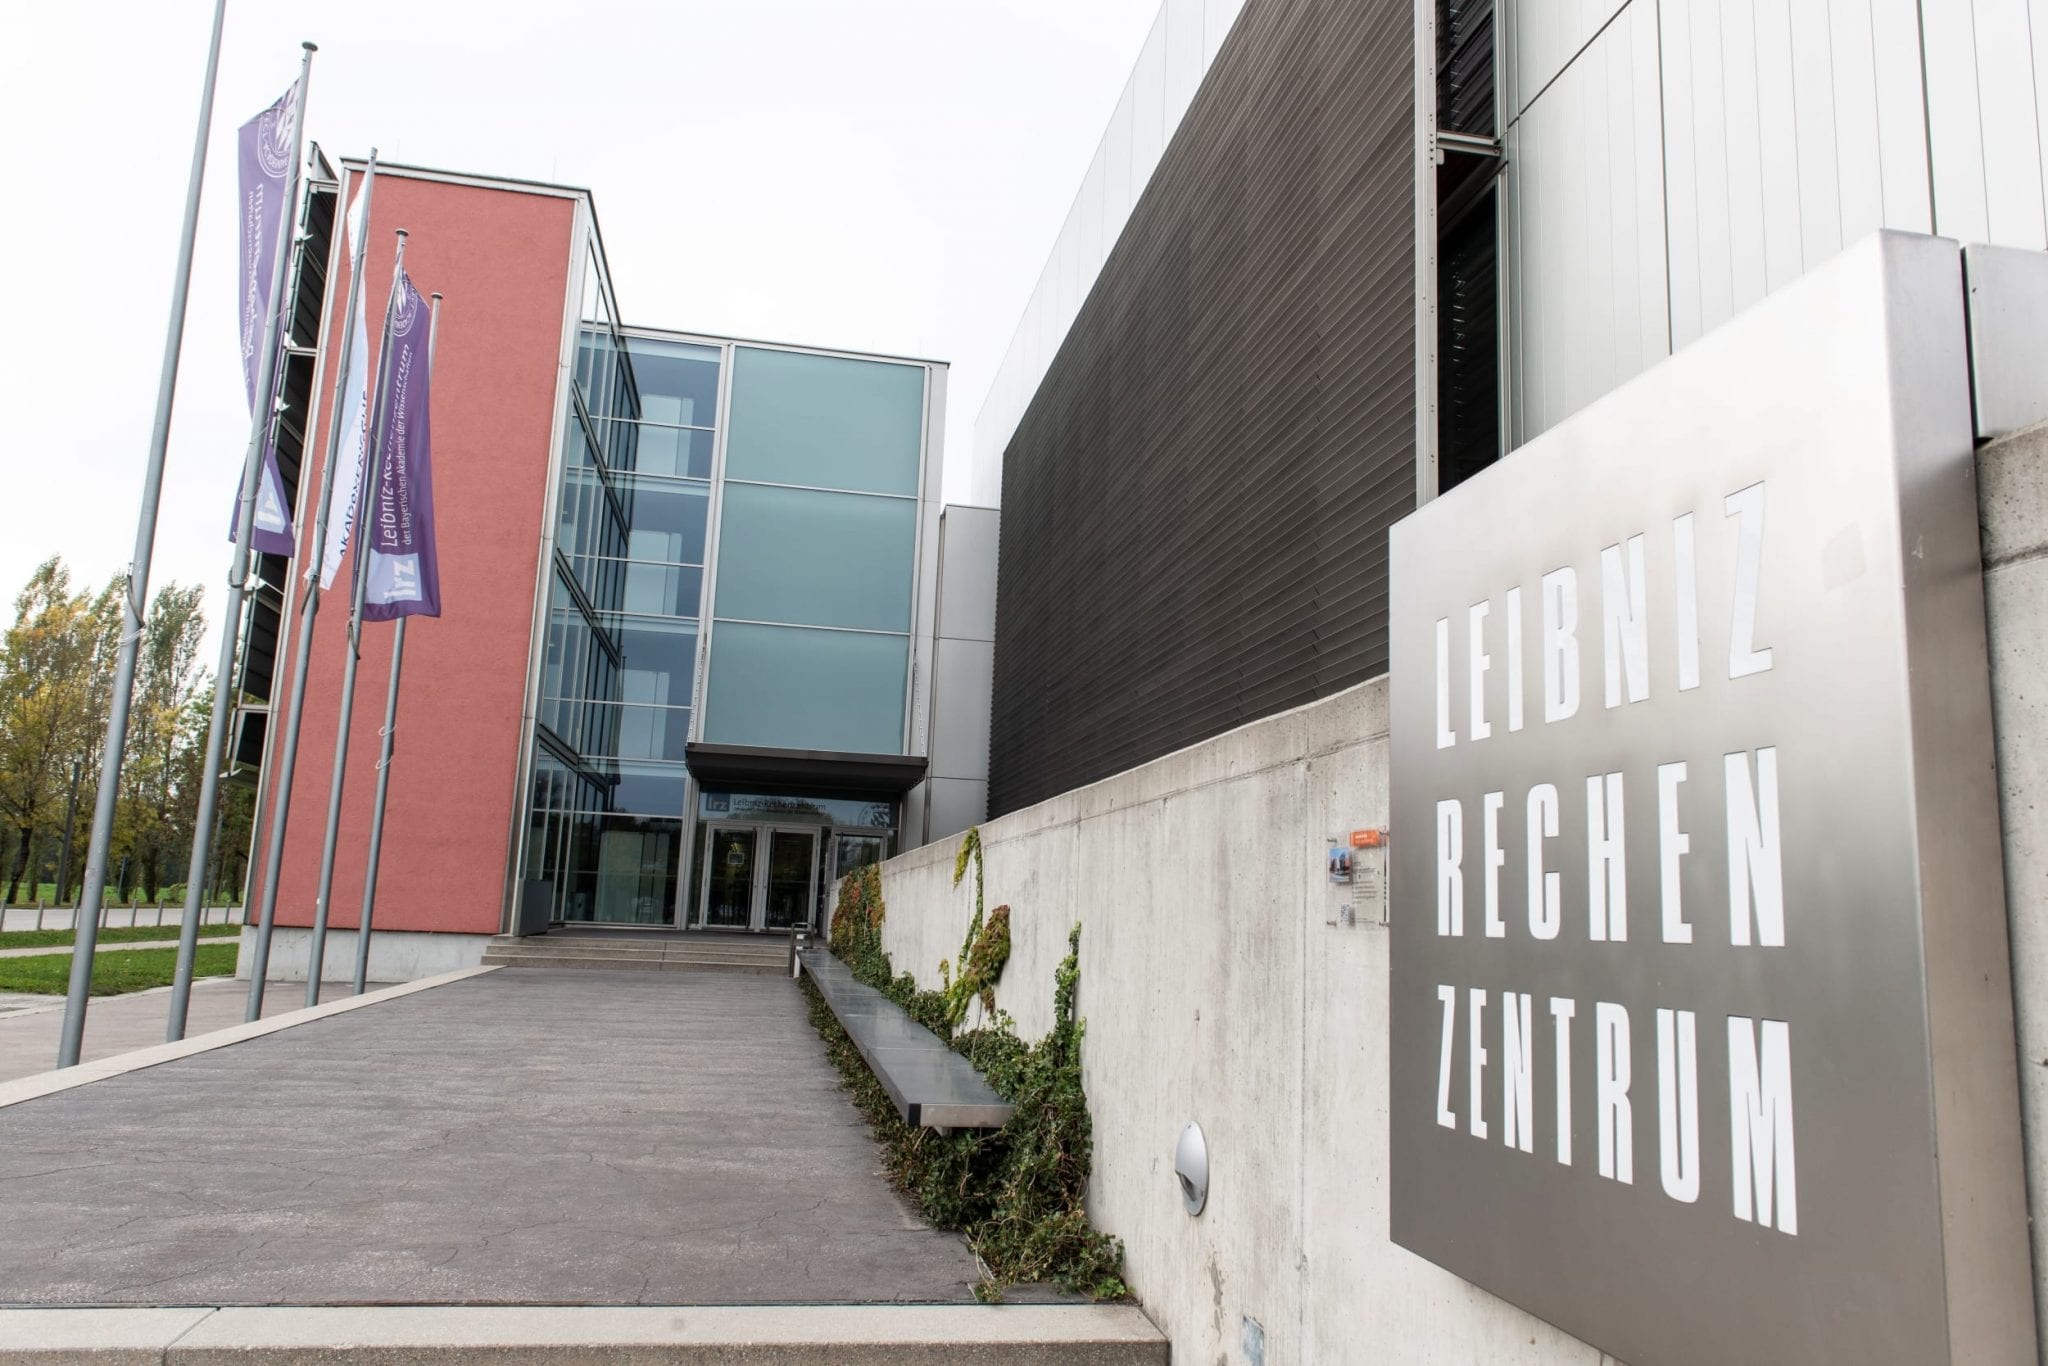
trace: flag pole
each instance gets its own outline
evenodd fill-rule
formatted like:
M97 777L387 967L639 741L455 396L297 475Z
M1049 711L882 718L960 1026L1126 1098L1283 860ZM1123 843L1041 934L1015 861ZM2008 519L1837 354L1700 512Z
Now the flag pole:
M311 566L306 576L284 732L269 785L273 788L272 812L262 869L259 935L263 941L261 953L252 953L252 968L259 964L267 972L270 927L274 924L275 906L309 669L310 645L321 595L320 578L333 495L351 343L356 323L358 288L366 254L377 151L371 148L361 192L362 228L353 247L352 267L330 412L325 457L310 553ZM172 1043L184 1038L200 908L200 895L188 890L166 1037ZM203 857L195 841L194 866Z
M294 236L293 227L298 205L310 65L315 46L305 42L295 121L295 144L285 204L280 216L278 251L270 284L270 308L255 394L261 396L256 408L240 487L234 556L230 572L201 787L195 819L194 857L203 872L213 852L210 840L202 844L197 831L212 829L217 805L229 723L236 691L234 669L254 529L255 507L267 451L285 404L278 392L283 323L288 304L285 282ZM188 930L181 925L180 946L190 932L196 954L197 925L187 910ZM188 908L191 903L190 873L188 869Z
M368 451L357 512L358 537L353 550L353 595L321 864L309 949L305 1005L318 1005L339 831L340 806L344 788L352 708L361 651L361 625L367 585L367 527L369 492L383 456L391 417L385 369L394 355L391 345L391 311L399 297L407 232L398 228L391 303L387 308L383 354L375 380L379 393L376 433Z
M216 0L179 246L170 314L135 543L125 587L124 617L83 882L73 919L74 949L57 1065L66 1068L79 1062L97 935L99 910L103 899L150 572L150 567L187 306L207 148L224 28L225 0ZM223 634L232 638L233 628L224 621Z
M375 896L387 795L394 748L395 728L405 637L409 616L399 616L395 626L380 757L367 860L362 907L360 911L352 988L356 996L366 991ZM439 309L444 295L436 291L431 295L427 358L427 378L431 381L437 337Z
M285 203L280 218L278 250L270 283L270 306L255 392L257 396L239 495L234 555L230 571L202 779L195 819L194 855L203 873L213 852L210 840L202 844L197 831L212 829L217 807L229 721L236 693L234 670L254 529L255 507L267 451L285 405L278 389L283 323L288 305L285 286L287 267L297 253L291 250L299 198L310 67L315 45L307 41L298 88L294 150ZM187 918L196 955L197 928L188 910ZM188 868L188 908L191 896L191 876ZM189 931L181 925L181 947Z

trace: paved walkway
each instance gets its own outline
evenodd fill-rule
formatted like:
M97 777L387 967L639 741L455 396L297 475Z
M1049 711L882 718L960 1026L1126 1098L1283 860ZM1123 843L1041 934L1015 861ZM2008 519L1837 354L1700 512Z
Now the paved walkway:
M139 942L96 942L95 953L168 948L177 948L179 940L174 936L168 939ZM72 945L57 944L4 949L0 949L0 958L13 958L59 954L70 957ZM197 941L203 945L210 942L233 944L239 942L232 936L206 936Z
M879 1153L825 1057L794 984L782 978L506 969L0 1110L0 1188L10 1232L0 1243L0 1300L18 1304L702 1303L967 1302L977 1270L963 1239L926 1228L878 1174Z
M171 931L173 938L182 918L182 902L160 908L154 904L138 906L112 905L105 908L103 918L108 928L148 927L159 926ZM9 931L71 929L74 917L74 911L68 907L45 907L39 912L35 906L9 906L0 912L0 928ZM242 911L238 908L206 907L203 912L202 924L241 923Z
M0 1083L46 1071L55 1065L63 1015L64 996L0 992ZM163 1043L171 989L167 987L92 999L88 1008L82 1059L92 1061ZM247 982L228 978L211 978L194 981L187 1016L188 1037L244 1022ZM266 992L263 1015L267 1017L303 1008L303 983L272 982ZM348 993L348 984L328 984L325 999Z

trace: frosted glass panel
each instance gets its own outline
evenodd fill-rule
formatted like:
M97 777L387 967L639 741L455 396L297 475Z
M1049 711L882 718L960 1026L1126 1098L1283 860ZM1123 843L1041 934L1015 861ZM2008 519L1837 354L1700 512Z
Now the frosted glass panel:
M923 367L737 347L727 443L726 473L729 478L905 494L917 492L923 404Z
M724 488L715 613L720 618L897 631L910 629L916 503L910 500L728 483Z
M909 637L719 622L713 633L704 737L708 742L862 753L901 753Z

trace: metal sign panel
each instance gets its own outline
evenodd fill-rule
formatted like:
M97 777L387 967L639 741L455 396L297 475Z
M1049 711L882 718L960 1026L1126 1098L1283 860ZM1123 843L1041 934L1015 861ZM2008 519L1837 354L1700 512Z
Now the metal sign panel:
M1400 523L1393 531L1391 1232L1395 1241L1636 1366L1737 1361L1899 1363L2032 1359L2034 1341L1958 249L1937 239L1888 234L1865 242Z

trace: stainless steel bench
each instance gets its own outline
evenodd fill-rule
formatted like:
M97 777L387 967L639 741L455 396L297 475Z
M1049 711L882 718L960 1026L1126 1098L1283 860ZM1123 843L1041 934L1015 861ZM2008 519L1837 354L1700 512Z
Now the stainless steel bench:
M808 975L907 1125L945 1131L958 1128L999 1128L1009 1120L1014 1107L993 1090L967 1059L879 992L855 979L847 967L823 948L808 948L798 954L803 973Z

